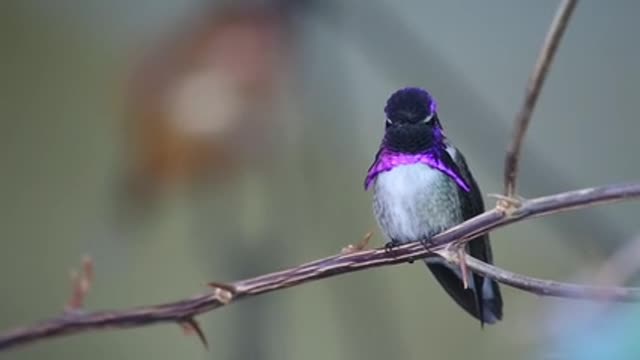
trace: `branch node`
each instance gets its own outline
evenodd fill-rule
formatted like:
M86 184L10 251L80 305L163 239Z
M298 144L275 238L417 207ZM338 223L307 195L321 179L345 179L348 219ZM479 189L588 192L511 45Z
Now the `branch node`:
M213 289L215 298L221 303L225 305L229 304L233 299L233 297L237 294L237 290L235 286L228 284L216 282L211 282L207 285Z
M500 194L491 193L486 196L497 199L496 206L495 205L496 210L505 215L510 216L517 210L521 208L526 199L520 196L508 196Z

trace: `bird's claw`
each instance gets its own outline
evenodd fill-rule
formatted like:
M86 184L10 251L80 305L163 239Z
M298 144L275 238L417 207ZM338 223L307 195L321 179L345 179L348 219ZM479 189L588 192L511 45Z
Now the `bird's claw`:
M429 248L429 244L431 239L421 239L420 242L427 251L429 253L431 253L431 249Z
M400 246L402 243L400 241L396 240L392 240L388 242L384 246L386 254L387 253L391 252L394 248ZM416 260L410 256L407 260L407 262L411 264L412 263Z
M401 242L397 240L391 240L384 245L385 251L385 252L389 253L390 252L396 247L397 247L401 245Z

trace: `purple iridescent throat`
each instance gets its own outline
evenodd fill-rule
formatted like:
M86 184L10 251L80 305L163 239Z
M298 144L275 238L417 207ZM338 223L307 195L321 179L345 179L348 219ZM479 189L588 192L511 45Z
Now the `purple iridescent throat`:
M470 187L459 173L455 170L445 165L437 154L437 150L429 150L423 153L415 154L410 154L395 152L383 147L376 161L369 171L365 180L365 190L368 190L370 186L379 174L384 172L389 171L398 166L415 164L419 163L427 165L434 169L438 170L448 176L457 183L460 188L467 192L470 192Z

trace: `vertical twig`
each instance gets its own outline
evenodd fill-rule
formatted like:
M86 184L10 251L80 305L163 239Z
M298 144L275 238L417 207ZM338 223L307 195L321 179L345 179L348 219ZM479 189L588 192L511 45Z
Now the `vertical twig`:
M511 142L507 150L505 159L504 182L504 195L511 198L516 195L516 180L518 169L519 157L522 143L543 84L561 39L564 33L574 9L577 4L578 0L564 0L559 7L545 40L527 85L524 101L515 119L515 126Z

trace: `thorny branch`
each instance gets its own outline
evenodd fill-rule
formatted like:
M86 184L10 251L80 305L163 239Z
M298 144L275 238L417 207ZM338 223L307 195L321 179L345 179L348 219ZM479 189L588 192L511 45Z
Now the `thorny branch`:
M158 305L121 310L66 314L29 326L13 330L0 335L0 350L48 338L95 330L133 328L164 322L171 323L188 324L197 331L197 323L193 320L196 316L244 298L258 295L321 279L371 268L402 263L414 259L438 256L438 252L451 260L446 251L448 245L466 241L483 233L529 218L605 203L640 197L640 183L624 185L613 185L572 191L524 201L520 207L513 212L507 212L496 209L490 210L434 237L432 242L426 247L419 242L402 245L388 252L383 248L336 255L284 270L228 284L213 283L214 291L178 301ZM589 298L599 300L631 301L638 298L639 289L609 288L598 288L539 280L511 273L485 264L475 259L467 258L470 269L480 272L503 283L523 290L558 296Z
M347 248L339 254L285 270L227 284L211 283L213 291L186 299L163 304L121 310L90 312L69 312L33 325L15 329L0 335L0 351L44 339L90 331L140 327L158 323L179 323L187 331L196 333L206 345L206 340L196 320L196 316L242 299L330 277L375 267L386 266L429 257L460 264L465 263L468 268L509 286L540 295L599 300L622 301L640 301L640 288L606 287L579 285L532 278L495 267L468 256L461 260L456 252L449 250L449 246L462 243L479 235L524 219L606 203L640 197L640 183L624 185L615 185L572 191L524 201L513 207L519 155L523 139L545 77L577 0L565 0L559 8L529 82L524 103L517 117L512 141L505 160L505 196L494 209L488 211L438 235L426 246L419 242L402 245L389 252L384 249L362 250L371 236L365 236L361 243ZM74 281L74 294L70 304L72 308L80 308L89 287L92 270L87 264L85 280L78 278Z
M521 108L516 117L514 130L511 142L507 150L505 159L504 176L504 195L511 198L516 195L516 179L518 170L519 158L523 140L532 116L537 100L559 44L573 12L577 4L578 0L564 0L557 10L556 15L549 30L528 83L526 90L525 98Z
M538 279L515 273L499 268L466 255L465 261L468 268L475 272L495 280L503 284L528 292L543 296L548 296L565 298L584 299L604 301L633 302L640 301L640 288L631 288L615 286L598 286L580 285L549 280ZM450 262L457 264L460 263L457 255L448 251L441 251L437 253Z

